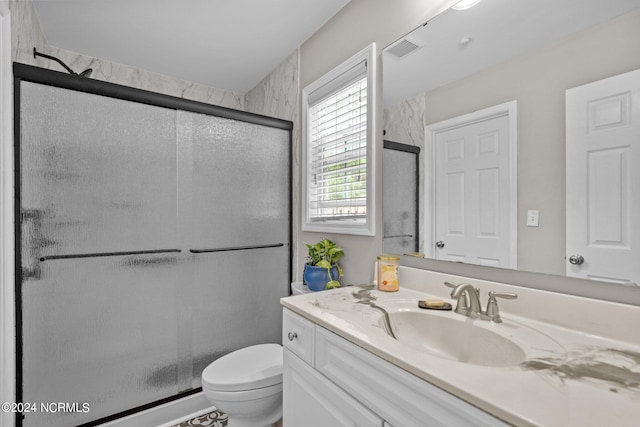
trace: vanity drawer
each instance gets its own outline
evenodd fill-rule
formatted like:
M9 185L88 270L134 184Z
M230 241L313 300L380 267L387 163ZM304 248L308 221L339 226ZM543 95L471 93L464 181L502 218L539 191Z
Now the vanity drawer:
M304 318L286 309L283 312L283 318L282 341L284 346L290 350L308 364L314 367L315 337L315 324Z
M316 369L367 407L371 408L389 424L396 426L420 426L427 425L431 427L466 426L507 426L503 422L483 411L403 370L334 334L321 327L316 327Z

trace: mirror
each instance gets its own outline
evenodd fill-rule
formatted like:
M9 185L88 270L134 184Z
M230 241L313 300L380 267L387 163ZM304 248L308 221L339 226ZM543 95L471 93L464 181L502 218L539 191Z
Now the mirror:
M567 216L565 95L567 90L640 69L640 0L509 0L483 0L472 8L465 10L447 10L383 50L383 84L385 140L419 147L425 155L420 156L420 189L419 251L438 258L435 246L437 239L433 224L437 209L437 197L429 195L435 178L431 158L434 150L425 129L458 117L515 101L516 107L514 179L511 185L517 189L510 207L514 213L515 268L524 271L570 276L579 266L568 265L570 255L566 235L574 220ZM640 272L637 278L617 281L604 277L599 280L633 285L640 282ZM391 229L398 216L383 212L385 227ZM636 209L626 220L628 224L640 225L640 213Z

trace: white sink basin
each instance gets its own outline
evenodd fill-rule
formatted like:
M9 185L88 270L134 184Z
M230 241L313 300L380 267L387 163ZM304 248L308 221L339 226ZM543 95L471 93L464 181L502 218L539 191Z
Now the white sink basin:
M472 319L450 311L418 309L416 300L403 300L401 301L387 301L376 305L388 313L390 332L382 312L379 322L381 327L402 344L420 351L458 362L491 367L505 367L518 365L526 360L552 354L558 358L565 354L564 348L554 340L532 328L503 318L503 323L494 323L479 319Z

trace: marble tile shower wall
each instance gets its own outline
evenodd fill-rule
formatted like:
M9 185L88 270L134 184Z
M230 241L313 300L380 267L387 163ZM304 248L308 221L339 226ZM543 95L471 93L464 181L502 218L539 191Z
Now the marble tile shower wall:
M298 50L296 49L277 67L257 85L245 95L245 109L250 112L267 115L286 120L292 120L298 116Z
M33 59L33 46L45 53L57 57L67 64L72 69L81 71L91 67L94 71L91 78L183 98L240 110L244 110L244 94L214 88L198 83L190 82L112 62L83 55L54 47L48 45L40 27L32 2L28 0L11 0L10 5L12 17L12 42L13 46L12 59L18 62L62 71L60 65L44 58Z
M425 99L424 95L420 95L384 109L384 121L385 139L396 142L417 146L423 149L424 145L424 135Z
M10 0L9 5L11 13L12 47L12 61L45 67L45 62L49 62L42 58L35 59L33 56L33 48L36 47L40 51L45 51L47 45L46 40L42 32L31 1L17 0Z

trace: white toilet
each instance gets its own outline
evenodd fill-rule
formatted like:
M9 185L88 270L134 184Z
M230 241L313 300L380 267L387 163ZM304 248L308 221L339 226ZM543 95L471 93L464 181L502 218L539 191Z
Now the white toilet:
M228 427L260 427L269 426L277 422L282 416L282 386L283 352L282 347L277 344L261 344L244 348L228 354L211 363L202 373L202 383L203 393L213 405L229 416Z

